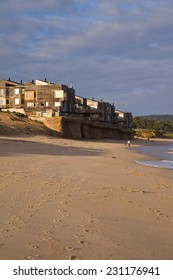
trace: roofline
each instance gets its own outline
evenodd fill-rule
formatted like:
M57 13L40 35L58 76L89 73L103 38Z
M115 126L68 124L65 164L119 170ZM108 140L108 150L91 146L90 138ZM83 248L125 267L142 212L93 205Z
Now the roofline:
M24 85L24 83L19 82L21 83L14 81L12 81L9 77L8 81L7 79L0 79L0 81L4 81L8 83L13 83L17 85ZM21 79L21 81L22 81L22 80Z

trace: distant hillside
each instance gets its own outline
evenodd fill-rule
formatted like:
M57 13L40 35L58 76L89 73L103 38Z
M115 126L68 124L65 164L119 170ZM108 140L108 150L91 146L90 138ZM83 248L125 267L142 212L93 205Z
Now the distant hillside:
M171 114L166 114L162 115L150 115L140 116L138 117L143 118L151 120L167 121L173 121L173 115Z

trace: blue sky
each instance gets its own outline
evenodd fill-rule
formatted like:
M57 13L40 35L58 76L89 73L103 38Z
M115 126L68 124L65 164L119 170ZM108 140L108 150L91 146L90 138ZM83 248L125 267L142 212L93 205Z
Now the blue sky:
M172 15L173 7L173 0L80 0L32 0L28 1L22 0L0 0L0 79L10 78L17 81L28 81L36 78L41 79L46 78L52 82L68 84L72 82L77 94L86 97L93 97L98 100L102 99L114 103L117 109L131 112L135 115L173 113L173 19Z

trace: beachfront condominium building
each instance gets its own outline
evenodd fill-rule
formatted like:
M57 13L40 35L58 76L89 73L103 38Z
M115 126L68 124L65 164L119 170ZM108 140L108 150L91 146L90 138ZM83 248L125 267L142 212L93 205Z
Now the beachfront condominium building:
M128 128L132 129L132 113L128 112L124 112L119 110L115 110L115 113L117 117L119 125L124 128Z
M75 99L75 90L71 87L70 89L68 86L61 84L56 84L49 82L45 79L44 81L40 80L33 80L24 84L25 90L25 110L29 113L34 111L37 112L44 112L49 109L50 111L50 109L55 113L60 114L58 115L64 114L64 115L73 113L74 111Z
M75 95L75 91L72 86L68 86L63 84L58 84L52 83L46 80L46 78L43 80L33 80L29 82L22 83L22 80L20 83L12 81L10 78L7 80L0 80L0 109L5 109L10 111L23 109L23 112L29 115L33 115L39 117L66 116L81 118L86 118L92 121L96 121L108 123L112 123L124 128L132 128L132 114L128 112L124 112L116 110L114 105L107 102L101 101L103 100L98 101L93 98L85 98L79 95Z
M20 108L23 106L24 106L24 86L22 82L22 81L19 83L13 81L12 82L10 78L7 80L0 80L0 107L1 109Z

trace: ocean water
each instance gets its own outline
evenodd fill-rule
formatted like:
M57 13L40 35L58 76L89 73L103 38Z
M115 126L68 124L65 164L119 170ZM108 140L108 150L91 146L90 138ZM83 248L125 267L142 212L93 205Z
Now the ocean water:
M153 161L136 161L136 163L142 164L148 166L156 167L160 168L164 168L173 169L173 144L168 144L170 145L154 146L144 146L137 149L146 154L151 155L157 158L157 160Z

